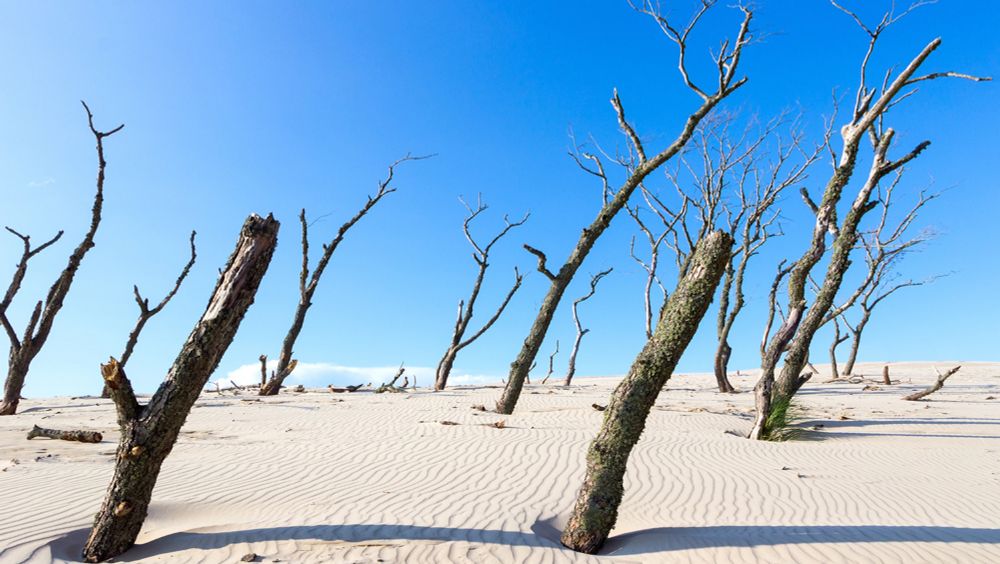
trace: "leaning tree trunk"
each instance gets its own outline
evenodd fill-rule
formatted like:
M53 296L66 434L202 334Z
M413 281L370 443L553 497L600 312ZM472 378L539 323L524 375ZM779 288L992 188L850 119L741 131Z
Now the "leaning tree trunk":
M851 329L852 336L852 340L850 352L842 373L843 376L847 377L852 375L858 354L861 336L871 312L865 311L861 319L855 328Z
M204 314L195 326L158 390L146 406L139 406L127 376L114 358L102 367L102 373L111 390L117 409L121 433L113 478L83 551L86 562L98 562L120 555L133 545L143 524L161 465L172 449L190 410L233 339L244 315L253 302L259 285L268 267L276 245L279 223L270 216L265 219L252 214L245 222L235 250L222 273Z
M434 389L438 391L444 390L447 384L447 381L453 367L458 352L457 343L453 343L447 350L445 354L442 358L437 368L436 373Z
M732 349L724 337L718 344L715 356L714 370L719 392L726 393L733 393L735 389L728 379L728 363L731 355Z
M646 419L660 391L670 377L685 349L693 337L713 298L731 251L733 237L722 231L716 231L698 243L687 271L670 297L652 338L646 344L635 360L628 374L617 387L606 409L602 426L588 453L586 475L571 516L561 538L562 544L576 551L594 553L603 545L615 523L623 492L623 480L629 455L642 433Z

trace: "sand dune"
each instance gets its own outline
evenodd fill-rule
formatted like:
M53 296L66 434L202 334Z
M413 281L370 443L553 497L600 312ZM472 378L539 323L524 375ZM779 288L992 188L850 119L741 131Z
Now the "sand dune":
M120 561L233 562L252 551L266 561L309 562L1000 562L1000 364L969 363L927 402L904 402L898 398L935 379L930 363L896 363L892 375L900 384L811 382L800 395L802 436L784 443L756 443L740 438L750 427L752 394L718 395L710 375L676 376L660 396L630 463L619 523L601 556L578 555L561 547L557 536L582 478L585 450L603 416L590 405L606 403L615 379L581 379L571 388L531 385L513 417L471 410L474 404L492 405L500 390L486 387L406 394L335 394L319 391L268 398L207 394L199 400L161 474L149 516L137 544ZM22 415L0 418L0 562L74 561L111 476L116 440L113 408L108 400L57 398L24 402ZM105 432L105 443L93 445L23 438L33 424L58 428L86 428ZM749 391L755 378L747 374L733 379L738 388ZM861 364L858 370L876 379L881 365ZM503 419L505 428L486 426Z

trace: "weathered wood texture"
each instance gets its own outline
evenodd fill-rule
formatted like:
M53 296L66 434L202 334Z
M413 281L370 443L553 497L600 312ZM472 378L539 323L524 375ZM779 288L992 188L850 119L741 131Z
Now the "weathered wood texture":
M102 366L102 373L115 401L121 433L112 480L83 551L84 560L98 562L120 555L133 545L141 529L162 463L172 450L182 426L195 401L233 339L246 312L253 302L261 280L266 272L277 243L279 223L270 216L265 219L252 214L243 226L236 248L222 272L204 313L185 342L162 384L146 406L141 406L137 401L128 378L115 359Z
M90 443L100 443L103 438L101 432L80 430L60 430L44 428L34 425L31 431L29 431L26 437L29 440L40 437L52 439L70 441Z
M614 525L623 494L623 480L630 452L642 434L647 417L660 391L666 383L695 333L713 298L730 255L733 238L722 230L710 234L697 245L686 273L670 297L655 331L635 360L628 374L616 388L606 408L602 427L588 450L586 474L570 519L561 537L564 545L576 551L594 553L603 545Z

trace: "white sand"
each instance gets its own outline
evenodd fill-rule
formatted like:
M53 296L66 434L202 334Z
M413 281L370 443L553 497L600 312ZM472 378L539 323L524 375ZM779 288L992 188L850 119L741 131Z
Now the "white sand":
M462 389L440 393L390 394L285 393L275 398L207 394L199 400L161 474L150 513L136 546L122 557L123 561L232 562L253 551L267 562L688 562L1000 562L1000 364L969 363L929 402L904 402L898 398L934 380L932 364L893 364L897 385L862 392L865 384L811 382L799 396L804 426L824 426L785 443L756 443L734 435L749 430L753 394L720 395L713 392L711 375L675 376L657 402L644 435L631 457L618 525L600 558L576 554L558 544L558 528L570 508L582 476L586 448L603 418L590 404L606 404L615 379L582 379L571 388L529 385L513 417L473 411L472 404L493 405L498 388ZM75 560L111 475L116 440L113 409L108 400L59 398L23 402L20 416L0 418L0 563ZM105 432L105 443L93 445L23 438L33 424L56 428L86 428ZM741 390L750 390L754 379L744 375L733 381ZM859 371L878 379L880 366L865 364ZM502 419L503 430L481 425Z

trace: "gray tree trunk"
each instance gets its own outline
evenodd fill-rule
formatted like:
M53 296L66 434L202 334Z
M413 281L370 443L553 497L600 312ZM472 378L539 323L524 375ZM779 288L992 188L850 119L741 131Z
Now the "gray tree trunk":
M235 250L221 274L205 312L187 339L162 384L146 406L139 406L126 375L114 358L101 368L116 403L121 434L112 480L83 551L85 562L98 562L120 555L133 545L143 524L162 463L171 451L190 410L233 339L244 315L253 302L261 280L267 270L276 245L279 223L270 216L266 219L252 214L245 222Z
M842 374L844 376L851 376L856 362L862 333L869 318L871 312L865 312L862 318L855 328L851 329L852 337L851 349Z
M594 554L603 545L615 523L623 492L623 481L629 454L643 432L646 419L660 391L670 377L685 349L693 337L712 300L729 257L733 241L731 235L717 230L698 243L687 271L670 297L655 331L635 360L628 374L616 388L606 409L601 429L588 450L586 475L571 516L561 538L562 544L576 551Z

